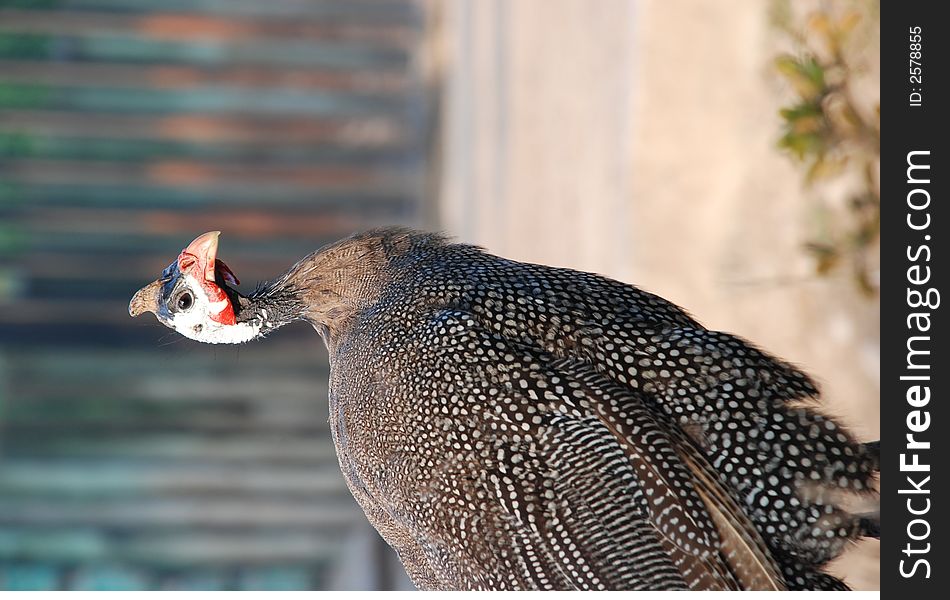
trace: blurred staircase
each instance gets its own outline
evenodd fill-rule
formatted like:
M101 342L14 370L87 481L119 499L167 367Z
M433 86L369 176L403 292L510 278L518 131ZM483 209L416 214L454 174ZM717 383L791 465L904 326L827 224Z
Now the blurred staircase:
M390 553L370 552L363 570L337 568L346 548L366 538L365 520L344 486L327 428L327 361L320 338L303 325L284 329L264 342L238 348L202 346L183 339L149 319L130 320L125 309L132 292L158 274L194 236L211 229L223 230L220 253L249 289L323 244L373 224L420 221L426 164L427 106L415 59L423 32L421 8L410 0L68 0L0 1L0 589L318 589L326 586L400 588L408 585Z

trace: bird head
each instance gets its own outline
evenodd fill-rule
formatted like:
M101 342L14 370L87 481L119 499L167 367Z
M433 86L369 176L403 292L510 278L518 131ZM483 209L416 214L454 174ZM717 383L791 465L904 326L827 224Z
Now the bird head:
M238 285L239 281L224 263L216 257L218 244L219 230L203 234L190 243L162 273L160 278L136 292L129 305L129 313L133 318L145 312L153 312L161 323L187 337L194 340L207 343L243 343L257 336L261 324L252 322L237 322L235 302L239 295L227 285Z

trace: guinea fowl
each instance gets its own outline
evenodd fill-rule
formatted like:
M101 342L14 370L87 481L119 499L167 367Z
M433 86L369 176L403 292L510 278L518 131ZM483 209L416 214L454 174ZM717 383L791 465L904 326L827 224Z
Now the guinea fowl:
M342 472L350 490L374 526L399 555L415 585L428 589L847 589L844 583L821 569L853 540L872 531L876 522L848 512L841 504L850 496L871 494L879 459L875 444L859 444L842 426L816 409L817 388L804 373L730 334L707 330L674 304L631 286L598 275L502 259L473 246L450 243L440 235L389 227L358 234L308 255L279 277L245 296L236 290L237 278L216 256L219 231L196 238L160 276L132 297L130 315L153 312L163 324L190 338L207 343L246 343L293 321L308 321L321 335L330 353L330 425Z

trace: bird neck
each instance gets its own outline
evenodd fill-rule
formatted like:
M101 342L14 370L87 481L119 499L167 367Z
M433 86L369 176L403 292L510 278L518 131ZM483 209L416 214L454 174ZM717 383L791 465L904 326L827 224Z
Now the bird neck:
M236 296L236 320L261 329L255 337L260 337L281 326L297 320L305 320L314 326L331 350L346 333L360 314L379 300L382 292L409 264L423 259L444 243L444 238L436 234L423 234L395 227L372 230L355 235L325 247L303 258L276 279L261 285L247 297Z
M235 310L235 319L237 324L251 327L256 333L252 339L261 338L282 326L303 318L304 306L299 294L294 290L271 284L267 283L258 286L256 290L246 297L230 289Z

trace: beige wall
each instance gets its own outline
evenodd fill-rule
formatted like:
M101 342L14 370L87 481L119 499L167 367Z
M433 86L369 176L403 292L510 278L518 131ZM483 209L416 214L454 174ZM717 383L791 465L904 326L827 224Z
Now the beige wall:
M737 333L808 370L822 383L827 410L844 418L862 439L877 439L879 428L879 303L860 297L846 278L817 279L802 248L808 215L799 170L775 149L782 89L768 71L778 43L766 17L767 3L748 0L716 1L457 0L432 7L439 26L433 44L444 85L440 141L442 149L437 222L451 234L512 258L595 271L647 288L687 308L708 327ZM856 588L877 589L877 542L866 542L834 568Z

